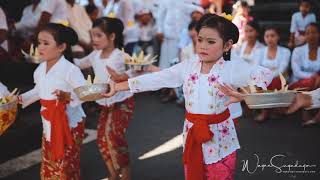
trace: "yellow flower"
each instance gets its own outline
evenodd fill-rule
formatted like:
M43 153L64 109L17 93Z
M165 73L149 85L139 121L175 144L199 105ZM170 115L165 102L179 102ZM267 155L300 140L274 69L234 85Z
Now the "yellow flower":
M232 21L233 17L231 14L221 13L223 14L219 15L230 21Z
M69 26L69 22L65 20L60 20L55 23L63 25L67 27Z

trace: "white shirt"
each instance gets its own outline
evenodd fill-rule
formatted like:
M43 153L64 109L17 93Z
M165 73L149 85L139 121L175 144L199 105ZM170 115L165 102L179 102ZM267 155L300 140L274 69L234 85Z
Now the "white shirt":
M320 47L318 47L317 56L317 60L310 60L309 57L309 48L307 43L306 45L305 45L295 48L292 54L291 64L293 73L292 82L295 82L302 79L309 78L320 71Z
M109 0L107 5L104 9L103 12L103 16L109 16L111 12L112 13L123 22L123 23L126 28L129 21L134 22L134 9L132 4L130 0L119 0L118 2L114 2L114 0Z
M8 28L5 12L4 14L4 12L0 6L0 29L6 30L7 32ZM8 51L8 43L6 39L0 46L5 50Z
M139 26L139 40L142 41L149 42L147 41L152 41L152 40L156 34L157 30L155 25L152 23L154 22L150 23L149 24L144 26L140 25Z
M274 78L279 76L280 73L284 73L287 69L290 61L290 56L291 54L289 49L279 46L277 46L277 50L276 55L274 59L269 59L267 54L268 52L268 47L264 47L258 51L259 57L260 65L269 69L273 72L273 76Z
M46 62L41 63L35 71L34 76L35 87L31 90L21 95L23 104L23 108L34 102L41 99L48 100L55 100L56 96L52 94L55 90L61 90L65 92L70 92L72 100L68 106L67 104L67 114L69 122L69 126L72 128L77 127L78 123L82 121L85 116L84 112L81 106L81 102L72 90L80 86L86 85L86 81L83 76L79 68L74 65L68 61L62 56L56 64L52 66L50 70L46 73L47 66ZM44 134L47 141L50 141L51 130L51 126L50 122L42 117L43 127ZM40 107L42 111L45 107Z
M239 50L235 49L232 49L231 54L231 60L238 60L239 58L249 63L250 64L255 65L259 64L259 59L258 50L264 47L264 45L258 41L257 40L254 46L249 54L245 54L245 50L247 46L247 42L244 42L241 46Z
M301 12L297 12L293 14L291 20L290 32L295 34L296 37L300 35L299 32L299 31L303 31L304 32L307 25L313 22L316 22L316 17L314 13L310 13L303 17Z
M225 61L222 59L217 62L212 68L209 74L200 74L202 62L198 59L194 59L190 60L185 60L180 63L162 71L136 77L129 79L128 83L131 91L135 93L144 91L157 90L164 87L175 88L183 85L183 89L185 100L185 107L188 112L195 114L220 114L228 108L223 104L230 98L226 96L215 87L221 83L231 84L234 87L241 87L246 86L251 83L265 89L270 83L272 79L272 75L271 71L265 68L257 66L251 66L247 63L243 61ZM205 164L210 164L215 163L222 159L236 150L240 148L236 132L232 118L230 116L227 121L217 124L213 124L209 126L214 135L212 140L201 145L204 156ZM185 120L183 131L184 143L186 138L188 131L192 125L191 121Z
M34 32L34 31L38 24L41 14L42 10L40 5L39 3L33 12L33 4L30 5L24 8L22 17L21 18L19 22L15 23L15 27L18 32L20 32L21 35L26 38L35 33Z
M0 82L0 98L2 98L8 95L10 94L8 93L10 93L5 85Z
M172 1L167 0L160 3L159 9L157 17L157 21L158 33L163 33L165 38L172 39L179 39L179 35L184 28L187 27L191 19L190 17L191 13L192 12L197 9L198 9L198 6L178 0Z
M89 32L92 27L92 22L87 13L83 7L77 4L75 4L71 7L70 3L69 5L68 3L68 19L70 27L74 29L76 31L79 38L79 41L82 41L89 44L91 40L90 34ZM84 51L83 48L78 45L73 47L73 51Z
M108 66L117 71L117 73L121 74L126 72L125 61L125 57L123 52L118 49L114 49L108 58L104 59L101 58L101 56L102 50L94 50L92 53L85 57L81 59L75 59L74 61L76 65L83 69L91 67L93 68L96 78L96 83L108 83L108 77L109 75L107 69L106 71L106 66ZM118 102L121 102L134 95L129 91L125 91L123 92L119 92L115 95L109 98L106 98L95 101L99 104L104 106L108 106Z
M50 22L56 23L67 22L68 22L68 11L67 4L66 0L43 0L41 1L41 5L42 11L43 11L47 12L51 14L51 17Z

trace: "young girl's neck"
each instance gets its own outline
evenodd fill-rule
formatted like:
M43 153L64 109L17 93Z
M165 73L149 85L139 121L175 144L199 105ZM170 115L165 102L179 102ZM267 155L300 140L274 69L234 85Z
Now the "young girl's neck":
M269 45L268 48L269 51L276 51L277 49L277 45Z
M212 68L215 64L220 58L219 59L210 61L202 61L201 72L203 74L208 74Z
M115 48L114 46L110 46L112 47L108 47L103 49L101 54L101 58L108 58L112 52Z
M60 58L58 58L60 57L56 58L46 61L47 62L47 66L46 71L47 72L58 62Z
M247 46L252 47L255 45L256 41L257 40L248 40L247 42Z

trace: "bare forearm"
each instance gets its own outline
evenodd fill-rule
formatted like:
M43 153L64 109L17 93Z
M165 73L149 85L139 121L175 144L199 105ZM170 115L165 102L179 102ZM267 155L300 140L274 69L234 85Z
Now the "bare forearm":
M124 82L116 83L115 86L115 91L117 92L121 91L125 91L129 90L129 86L128 81L122 81Z

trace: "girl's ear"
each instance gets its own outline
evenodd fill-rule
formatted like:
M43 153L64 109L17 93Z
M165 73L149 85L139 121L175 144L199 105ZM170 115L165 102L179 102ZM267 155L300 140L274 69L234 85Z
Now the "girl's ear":
M62 55L63 53L67 47L66 43L62 43L61 45L58 45L59 53L60 51Z
M233 45L233 41L231 40L229 40L225 43L223 51L226 52L227 52L231 49Z
M109 39L113 41L115 40L115 35L116 37L115 33L111 33L109 36Z

